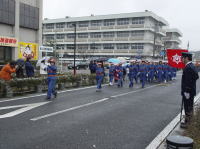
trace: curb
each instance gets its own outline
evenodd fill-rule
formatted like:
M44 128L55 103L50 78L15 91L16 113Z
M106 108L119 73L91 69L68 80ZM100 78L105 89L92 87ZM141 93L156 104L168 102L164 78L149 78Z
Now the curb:
M170 133L174 131L174 130L178 125L180 122L180 113L164 128L154 139L145 149L158 149L163 142L164 144L164 142L166 138ZM194 103L196 103L200 102L199 100L200 98L200 92L199 92L194 99Z

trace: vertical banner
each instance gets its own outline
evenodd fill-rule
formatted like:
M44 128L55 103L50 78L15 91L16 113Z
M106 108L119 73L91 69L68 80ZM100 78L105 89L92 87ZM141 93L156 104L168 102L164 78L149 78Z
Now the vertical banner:
M33 60L38 60L38 44L34 43L31 43L19 42L18 53L18 58L27 59L25 58L30 57L32 61Z
M183 62L182 61L182 57L181 59L182 55L182 52L188 52L188 50L180 49L167 49L168 64L173 67L178 68L184 68L185 66Z

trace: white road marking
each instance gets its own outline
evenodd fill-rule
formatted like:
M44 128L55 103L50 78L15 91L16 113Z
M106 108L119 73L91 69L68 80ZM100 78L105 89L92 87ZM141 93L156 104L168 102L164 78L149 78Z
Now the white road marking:
M0 119L5 118L12 117L20 114L30 110L32 109L46 104L50 102L40 102L38 103L26 104L20 105L10 106L4 107L0 107L0 110L3 110L17 108L21 108L19 109L18 109L14 111L1 115L0 114Z
M24 99L38 97L47 95L45 94L40 94L38 95L28 96L24 97L16 98L5 100L0 100L0 103L5 102L14 101ZM89 86L91 87L86 87L82 88L74 89L62 91L57 92L59 93L70 92L75 91L82 90L90 88L93 88L97 86ZM107 85L102 85L105 86Z
M108 100L112 100L110 99L118 97L133 93L145 90L146 89L152 88L157 86L159 85L152 85L154 86L147 87L143 89L140 89L138 90L125 93L114 96L112 96L109 98L100 99L100 100L93 102L89 103L74 107L60 111L52 113L38 117L30 119L30 120L35 121L46 118L60 114L74 110L79 109L84 107L88 107L88 106L103 102Z
M157 149L165 139L173 130L178 124L180 121L180 113L164 128L154 139L145 149ZM200 97L200 93L198 93L198 95L194 98L194 102L197 103L199 101Z
M85 104L78 106L67 109L60 111L49 114L42 116L30 119L30 120L35 121L49 117L53 116L66 112L74 110L85 107L87 107L94 104L98 103L103 102L109 99L110 98L105 98L94 102Z
M110 97L113 98L114 98L122 96L133 93L143 90L144 90L158 86L160 85L158 84L156 85L154 85L137 90L133 91L132 91L125 93L120 94L113 96Z

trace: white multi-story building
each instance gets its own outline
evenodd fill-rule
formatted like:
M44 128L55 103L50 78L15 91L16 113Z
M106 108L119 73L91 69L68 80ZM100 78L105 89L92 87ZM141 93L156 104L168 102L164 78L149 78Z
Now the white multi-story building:
M43 0L0 0L0 62L4 63L7 61L15 60L19 58L24 58L28 55L31 54L33 59L34 60L38 59L38 48L42 43L42 16ZM25 47L29 47L29 49L27 48ZM30 51L27 50L32 50Z
M88 17L68 17L61 19L45 19L43 22L43 44L49 45L53 45L57 53L64 53L64 57L73 57L74 53L74 39L76 35L76 46L77 56L89 56L108 57L123 56L130 57L139 55L145 57L153 56L159 55L160 51L165 47L161 39L166 36L166 31L162 28L167 25L168 25L167 21L150 11L146 11L144 12L140 12L119 14L107 15L102 15L96 16L92 15ZM76 27L76 34L75 33L75 25Z
M166 29L166 37L163 37L163 40L165 49L178 49L180 48L181 40L178 38L182 37L182 35L181 31L175 28L170 28L172 29Z

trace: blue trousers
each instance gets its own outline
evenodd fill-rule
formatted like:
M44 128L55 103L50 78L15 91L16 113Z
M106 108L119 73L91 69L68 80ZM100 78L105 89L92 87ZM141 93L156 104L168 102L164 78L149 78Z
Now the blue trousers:
M163 81L163 75L161 71L159 72L158 73L158 81L161 82Z
M129 87L133 87L134 84L133 81L134 78L137 84L137 81L136 74L129 74L129 78L130 84L129 82Z
M118 87L123 87L123 75L119 75L118 84L117 83Z
M112 83L114 78L114 75L113 74L109 74L109 82Z
M52 93L54 96L56 92L55 89L56 81L56 77L48 77L47 79L48 87L47 98L51 98Z
M101 85L103 80L103 76L96 76L97 88L97 89L101 89L102 88Z
M140 79L142 84L142 88L144 88L146 79L146 73L140 73Z

